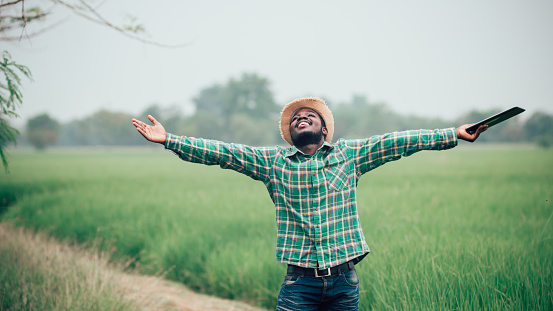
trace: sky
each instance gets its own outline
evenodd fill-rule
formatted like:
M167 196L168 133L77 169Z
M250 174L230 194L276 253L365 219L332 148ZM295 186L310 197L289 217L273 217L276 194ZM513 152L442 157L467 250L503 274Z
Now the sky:
M429 0L407 1L256 1L207 1L168 0L150 1L112 0L96 1L98 12L115 24L126 24L131 15L145 27L151 40L168 44L187 44L181 48L161 48L128 38L116 31L83 18L59 6L44 6L45 1L27 0L26 7L40 4L52 12L45 23L28 26L27 32L62 21L55 28L41 35L16 42L0 42L1 50L8 50L15 61L31 68L34 82L23 82L24 103L19 110L21 124L37 114L45 113L62 122L84 118L101 109L136 114L154 103L164 106L177 105L185 112L193 111L192 99L204 88L239 77L244 73L254 73L269 79L271 89L279 106L303 96L316 96L337 103L350 100L353 95L365 95L371 103L385 103L393 110L401 113L452 120L471 110L505 109L515 106L526 108L526 117L537 111L553 112L553 0L477 0L455 1Z

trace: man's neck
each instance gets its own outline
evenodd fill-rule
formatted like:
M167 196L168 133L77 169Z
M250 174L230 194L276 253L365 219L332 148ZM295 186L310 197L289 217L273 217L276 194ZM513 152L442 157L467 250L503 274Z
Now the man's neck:
M314 144L310 144L299 147L297 145L296 148L300 151L305 154L314 155L317 151L317 150L321 148L321 147L324 143L324 141L319 142L321 143Z

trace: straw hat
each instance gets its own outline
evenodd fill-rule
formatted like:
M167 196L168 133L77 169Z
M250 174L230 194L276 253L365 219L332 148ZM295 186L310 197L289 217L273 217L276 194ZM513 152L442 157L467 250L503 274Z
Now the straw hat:
M298 109L307 108L314 110L319 113L319 114L325 122L328 133L324 140L330 143L332 139L334 131L334 121L332 113L323 100L319 98L309 97L303 98L297 99L287 104L282 110L280 120L280 130L282 138L291 145L293 145L290 132L290 120L292 116Z

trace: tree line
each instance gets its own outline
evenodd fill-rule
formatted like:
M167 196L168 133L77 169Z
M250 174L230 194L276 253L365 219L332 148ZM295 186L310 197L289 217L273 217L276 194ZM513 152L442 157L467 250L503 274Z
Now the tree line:
M28 120L21 142L29 144L41 150L49 146L136 146L148 144L134 128L130 121L133 117L145 120L148 114L152 115L163 124L167 131L176 134L258 146L283 144L278 127L279 112L282 106L276 102L268 79L252 73L246 73L238 78L232 78L223 84L215 84L201 90L192 100L195 106L195 112L190 115L183 114L178 106L163 106L159 104L153 104L137 115L121 112L101 110L87 117L62 124L46 114L39 115ZM394 111L387 104L369 102L366 96L354 95L350 100L341 102L327 101L335 117L335 138L362 138L393 131L425 128L429 129L449 127L467 123L473 123L499 112L499 109L482 111L471 111L454 120L405 115ZM544 147L553 146L553 116L542 112L536 112L524 121L518 117L493 127L480 138L480 142L534 142Z

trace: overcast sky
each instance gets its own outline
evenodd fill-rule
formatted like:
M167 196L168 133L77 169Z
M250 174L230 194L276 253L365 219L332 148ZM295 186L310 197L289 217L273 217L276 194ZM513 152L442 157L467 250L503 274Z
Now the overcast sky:
M124 24L128 15L135 16L145 27L153 40L164 43L190 43L185 48L165 49L132 40L109 28L90 22L60 7L52 7L52 14L44 25L64 20L59 26L40 36L14 43L0 43L18 63L27 65L33 73L34 82L24 82L24 103L19 112L23 121L45 111L62 122L87 116L100 109L137 113L154 102L164 106L176 104L186 110L192 105L191 100L201 89L248 72L268 78L277 101L281 106L296 97L319 96L334 102L347 101L355 94L366 95L371 102L386 102L393 110L404 113L452 119L473 109L504 109L517 105L527 109L527 116L539 110L553 114L553 0L485 0L449 1L435 0L399 1L182 1L151 1L107 0L97 10L111 21ZM45 1L27 0L26 8Z

